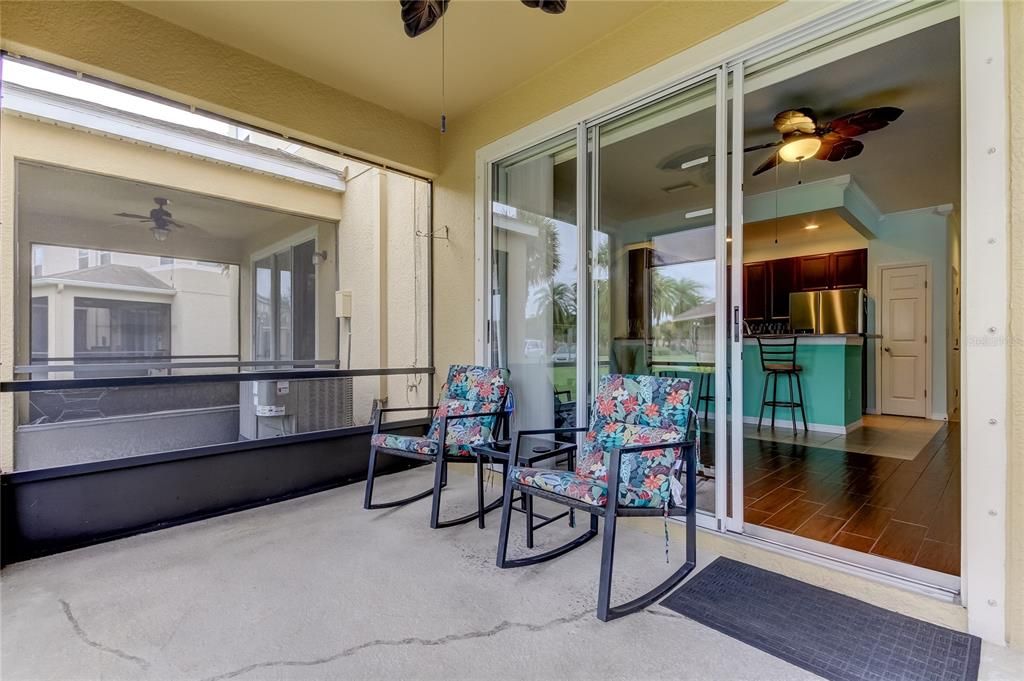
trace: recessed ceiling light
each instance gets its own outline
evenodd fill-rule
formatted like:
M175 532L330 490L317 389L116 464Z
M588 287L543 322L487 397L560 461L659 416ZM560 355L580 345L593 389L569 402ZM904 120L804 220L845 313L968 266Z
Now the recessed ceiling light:
M809 224L805 226L805 229L810 230L815 230L819 228L819 224Z
M680 170L685 169L693 167L707 163L709 160L709 156L705 156L688 161L680 163Z
M687 212L683 215L685 219L690 219L698 217L702 217L713 213L713 208L708 208Z

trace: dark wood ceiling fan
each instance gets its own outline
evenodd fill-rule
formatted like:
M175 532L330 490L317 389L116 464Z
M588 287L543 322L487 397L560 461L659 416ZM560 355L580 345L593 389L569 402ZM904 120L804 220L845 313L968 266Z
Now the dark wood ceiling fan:
M778 141L746 148L745 152L774 147L779 147L770 157L755 169L752 175L756 176L776 166L781 162L795 162L815 159L836 162L852 158L860 154L865 146L862 141L853 138L887 126L902 115L903 110L895 107L877 107L842 116L821 125L814 111L806 107L779 112L774 119L773 126L783 137Z
M426 32L436 24L448 9L449 0L400 0L401 14L405 32L410 38L414 38ZM562 14L566 9L568 0L521 0L527 7L539 9L548 14Z

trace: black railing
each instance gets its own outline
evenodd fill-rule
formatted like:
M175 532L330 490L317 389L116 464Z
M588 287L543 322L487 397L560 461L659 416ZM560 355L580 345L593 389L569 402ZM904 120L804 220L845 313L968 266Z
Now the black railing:
M133 369L148 368L161 371L208 369L221 371L202 374L90 377L62 378L34 378L40 375L78 373L83 369L94 371L117 371L126 367L122 364L96 365L32 365L15 367L15 376L30 376L0 383L0 392L30 392L38 390L71 390L149 385L176 385L188 383L239 383L251 381L283 381L324 378L348 378L411 375L433 375L434 367L407 367L392 369L339 369L338 359L268 359L243 361L169 361L139 365L127 365Z

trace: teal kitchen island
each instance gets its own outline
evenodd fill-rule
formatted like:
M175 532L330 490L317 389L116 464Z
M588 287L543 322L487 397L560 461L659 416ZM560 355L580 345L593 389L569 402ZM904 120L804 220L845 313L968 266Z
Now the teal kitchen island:
M797 335L796 363L802 368L800 373L808 428L813 431L843 434L862 426L863 361L865 336L857 334L813 335ZM762 367L757 337L744 338L743 358L743 410L745 422L756 424L761 408L762 392L766 375ZM776 427L793 428L789 409L778 408L775 419ZM779 377L778 400L789 401L789 384L785 377ZM771 408L766 406L764 417L765 428L770 423ZM798 427L803 427L798 409L796 415Z

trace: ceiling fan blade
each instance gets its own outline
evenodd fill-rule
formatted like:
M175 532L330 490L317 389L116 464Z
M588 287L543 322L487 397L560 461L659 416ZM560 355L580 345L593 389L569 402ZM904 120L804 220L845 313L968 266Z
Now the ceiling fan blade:
M821 147L815 157L818 159L836 162L852 158L860 154L864 147L863 142L849 138L842 137L830 143L826 143L824 139Z
M401 16L406 34L409 38L414 38L424 33L435 25L448 9L449 0L400 0L401 8Z
M803 106L802 108L784 111L777 114L774 119L773 124L776 130L782 134L786 134L794 132L810 133L814 133L817 128L817 118L813 110Z
M560 14L566 11L567 4L567 0L521 0L524 5L533 8L538 8L546 13L553 14Z
M828 124L827 128L845 137L853 137L885 127L902 115L903 110L895 107L876 107L840 117Z
M777 147L783 144L782 139L777 141L758 145L751 146L743 149L744 153L769 148Z
M114 216L120 217L137 219L145 221L150 220L150 216L138 214L132 213L125 213L123 212L114 214Z
M173 219L168 219L167 222L169 224L180 229L184 229L205 234L206 232L201 228L196 225L189 223Z
M771 155L768 159L755 169L752 175L755 176L767 171L773 168L779 164L779 154L776 152Z

